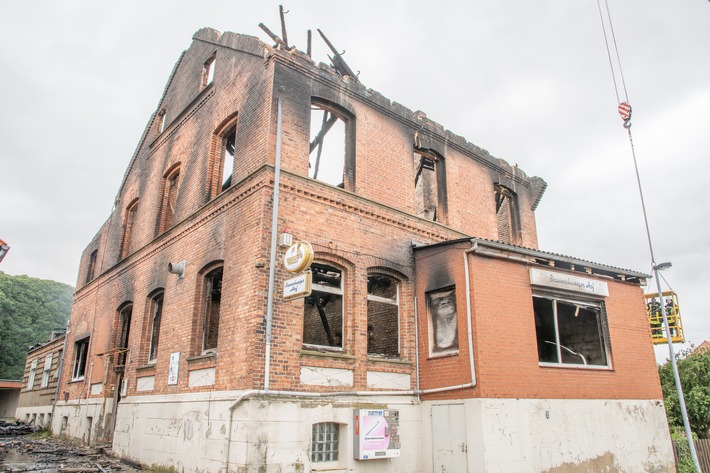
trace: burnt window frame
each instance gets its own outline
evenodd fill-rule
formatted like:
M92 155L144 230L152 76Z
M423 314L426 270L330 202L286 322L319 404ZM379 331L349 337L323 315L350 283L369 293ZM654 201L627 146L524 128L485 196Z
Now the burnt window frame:
M74 342L74 360L71 381L77 381L85 379L86 367L88 360L88 356L90 337L85 337Z
M148 364L155 364L157 361L160 333L164 311L165 293L164 289L159 289L150 294L148 307L150 316L147 333L147 360Z
M519 245L522 240L522 233L521 218L518 198L518 194L509 187L497 182L494 185L494 194L496 209L497 239L502 242L515 245ZM506 239L501 237L502 224L509 226L510 239ZM506 210L509 218L504 223L502 210Z
M91 282L95 277L96 266L98 255L98 249L94 249L90 254L86 273L85 284Z
M448 220L448 199L446 169L446 162L445 157L434 149L421 146L415 143L413 147L413 155L415 172L414 181L414 197L417 216L433 222L446 224ZM426 180L430 186L435 183L436 187L432 192L426 193L423 187ZM433 208L434 214L431 219L427 214L427 208ZM433 176L428 175L433 172ZM435 198L435 202L430 201Z
M536 345L538 352L538 366L544 367L601 370L613 370L611 341L605 304L603 300L559 293L555 291L547 291L537 290L532 293L533 311ZM590 312L596 311L596 324L597 330L595 335L600 339L605 364L589 364L586 360L581 363L577 362L579 354L584 357L584 353L574 351L572 348L560 343L559 325L560 325L557 302L570 306L575 306L579 311L586 310ZM558 355L564 355L560 361L542 361L543 354L541 348L548 344L543 333L539 329L539 316L535 309L535 298L552 301L553 315L556 319L552 322L556 338L552 344L561 347L556 350ZM564 357L574 362L563 362Z
M303 310L303 328L302 332L303 342L303 349L308 350L343 352L345 351L345 307L346 302L345 291L345 286L346 270L341 266L329 261L323 260L319 260L311 264L310 270L313 274L312 290L311 295L304 299ZM324 345L306 341L306 330L307 326L306 313L308 309L307 305L316 306L318 303L309 302L322 293L339 296L341 300L340 329L340 333L336 330L324 325L323 329L329 342L335 343L335 339L339 336L339 344ZM316 270L319 268L329 268L340 273L340 287L338 288L317 283ZM322 323L323 316L318 312Z
M114 362L116 368L122 369L127 364L128 351L130 336L130 331L133 320L133 308L134 306L132 301L126 301L119 306L116 312L116 326L114 347L116 352Z
M428 350L430 358L457 355L460 353L460 348L461 340L459 326L459 320L460 318L455 284L454 285L444 287L431 290L425 293L426 298L428 336ZM444 347L438 348L439 344L436 340L438 329L435 328L436 321L441 315L433 316L435 303L432 299L435 294L440 294L443 298L445 293L452 292L454 311L454 322L455 334L450 345Z
M200 91L206 88L214 82L215 75L216 71L216 57L217 53L215 50L203 64L201 79L200 84Z
M202 332L201 337L201 354L215 353L218 351L219 339L219 323L222 316L222 301L224 278L224 267L223 263L210 265L203 273L202 282L203 301L201 313L201 328ZM213 308L214 299L210 297L210 293L214 293L214 277L218 271L220 273L219 304L217 311L216 327L214 337L214 346L208 346L208 339L211 332L211 327L214 323L212 310Z
M315 96L311 98L309 117L309 153L307 178L353 192L355 191L356 163L356 118L354 114L345 108L338 104L323 98ZM311 156L314 152L318 154L322 148L322 144L326 137L328 132L338 120L342 122L344 135L343 151L342 182L334 184L316 177L311 177ZM322 110L324 114L320 130L314 137L311 131L313 117L316 110ZM317 154L313 168L320 168L320 160ZM328 114L334 119L333 123L327 126Z
M163 175L161 189L161 199L158 214L155 235L157 236L172 228L175 224L175 212L177 203L178 189L180 184L181 170L181 163L179 162L170 167Z
M368 270L367 293L367 333L368 337L367 348L367 357L375 357L398 358L401 356L401 313L400 296L402 281L400 277L397 277L379 268L373 268ZM390 305L396 307L396 321L397 323L395 336L397 341L397 348L396 353L388 353L371 351L370 344L371 338L376 336L377 329L371 321L371 302ZM379 277L384 277L389 279L395 286L395 291L394 298L389 298L371 293L371 281Z
M135 226L137 219L138 206L139 202L139 198L134 198L126 207L123 221L119 257L119 261L125 259L131 252L132 241L134 234Z
M238 112L234 112L221 123L213 133L210 148L210 155L208 172L210 177L207 182L207 187L206 192L208 201L216 197L231 188L234 183L234 172L236 168L237 150L237 144L239 133L239 116ZM231 170L229 177L223 176L229 170ZM230 164L227 160L228 154L232 160ZM227 166L228 162L231 166ZM229 150L231 146L231 153Z

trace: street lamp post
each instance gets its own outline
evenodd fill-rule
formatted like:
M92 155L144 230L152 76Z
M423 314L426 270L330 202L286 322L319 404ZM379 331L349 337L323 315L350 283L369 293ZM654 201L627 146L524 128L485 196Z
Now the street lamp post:
M696 467L700 472L699 461L692 436L692 432L689 421L686 408L683 391L674 351L672 338L665 307L665 302L663 297L659 275L659 271L670 268L672 266L670 262L653 264L654 277L656 281L657 289L660 302L660 307L666 334L667 342L669 350L669 356L674 376L675 383L679 400L679 405L686 435L688 440L691 456Z

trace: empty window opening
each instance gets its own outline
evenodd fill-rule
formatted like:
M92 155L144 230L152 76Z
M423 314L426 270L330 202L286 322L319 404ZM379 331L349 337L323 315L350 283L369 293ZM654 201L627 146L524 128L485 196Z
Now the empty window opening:
M164 109L159 112L158 119L158 134L162 133L165 129L166 121L166 110Z
M53 358L53 354L51 353L45 356L43 373L42 376L41 387L44 388L48 387L50 379L51 374L51 370Z
M65 432L68 426L68 416L62 416L60 427L60 432Z
M86 276L85 283L87 283L94 279L95 275L96 265L97 260L98 250L94 250L90 255L87 270Z
M30 368L28 377L27 388L28 390L32 390L34 386L35 381L38 362L38 360L36 359L32 361Z
M230 128L224 136L223 143L223 154L221 164L221 191L223 191L230 187L232 183L232 178L234 165L235 155L236 135L237 129L236 124Z
M209 272L205 277L205 306L203 332L203 350L211 350L217 348L219 326L221 302L223 274L223 268L220 267Z
M136 217L138 205L138 199L134 199L126 209L122 232L122 238L119 259L123 259L130 253L133 228L136 221Z
M163 307L163 292L161 292L151 298L151 320L150 341L148 362L154 362L157 358L158 346Z
M339 446L340 428L339 424L330 422L313 424L312 428L311 451L311 461L315 463L337 461L339 458Z
M204 63L203 68L202 81L201 88L204 88L210 84L214 81L215 68L216 62L216 52Z
M608 366L608 362L605 323L603 307L601 303L582 302L562 300L550 297L534 296L533 301L539 360L541 364L596 366Z
M427 293L428 322L429 328L430 354L435 355L449 354L458 352L459 345L458 334L458 323L455 288L447 288L440 290L434 291Z
M89 339L88 337L81 340L76 341L74 345L75 351L74 362L72 374L72 380L84 379L88 355Z
M343 313L343 300L342 271L330 265L315 262L311 267L313 278L311 295L304 300L304 322L303 343L307 345L313 345L342 349Z
M495 191L495 198L498 233L498 240L506 243L515 244L520 244L520 219L517 198L517 194L508 188L497 183L494 185Z
M115 368L123 372L126 363L130 330L132 315L132 304L128 304L119 310L118 319L119 324L118 337L116 345L116 351Z
M40 413L38 417L38 424L36 425L43 426L44 426L44 413Z
M341 188L345 187L345 159L346 153L345 130L345 122L332 111L314 103L311 108L311 136L309 166L309 177Z
M367 316L368 355L380 355L394 357L399 356L399 318L398 295L398 280L383 274L373 274L368 277Z
M434 150L415 145L413 154L415 171L414 182L416 212L419 217L438 222L444 222L447 209L446 179L445 162L442 156Z
M170 171L163 181L163 194L158 225L158 234L162 233L173 226L176 205L177 191L180 175L180 170L178 165L174 170Z

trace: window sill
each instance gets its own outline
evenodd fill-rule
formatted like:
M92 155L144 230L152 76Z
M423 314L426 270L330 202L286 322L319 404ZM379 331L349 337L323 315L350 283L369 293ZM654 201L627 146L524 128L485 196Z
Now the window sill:
M216 361L217 356L217 352L207 352L203 354L190 356L185 359L189 363L196 363L210 361Z
M539 362L539 366L543 368L548 368L571 369L582 370L613 371L612 367L609 366L593 365L563 364L555 363Z
M156 368L156 364L154 363L150 363L148 364L136 367L135 371L154 371Z
M306 348L304 347L301 352L301 356L312 357L319 357L341 359L352 360L356 359L354 355L344 353L341 351L334 351L318 350L314 348Z
M428 356L427 360L433 360L450 357L454 357L459 355L459 351L450 351L452 352L447 352L431 354Z
M77 378L72 378L69 382L69 383L73 383L80 382L84 381L84 376ZM31 390L35 388L30 389Z
M398 358L390 358L382 357L374 355L368 355L367 359L368 363L387 363L403 365L411 366L413 364L411 361Z

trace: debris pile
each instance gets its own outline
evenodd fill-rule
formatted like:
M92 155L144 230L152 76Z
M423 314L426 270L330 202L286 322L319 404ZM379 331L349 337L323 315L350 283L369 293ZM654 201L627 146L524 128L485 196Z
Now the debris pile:
M35 425L31 425L17 421L13 422L0 421L0 437L14 436L19 435L24 435L40 431L42 427Z
M55 438L47 438L39 439L21 435L12 437L7 436L0 439L0 471L7 472L29 472L92 473L125 472L132 473L140 471L134 467L106 454L103 447L96 447L78 446L64 442ZM0 428L6 428L4 424Z

